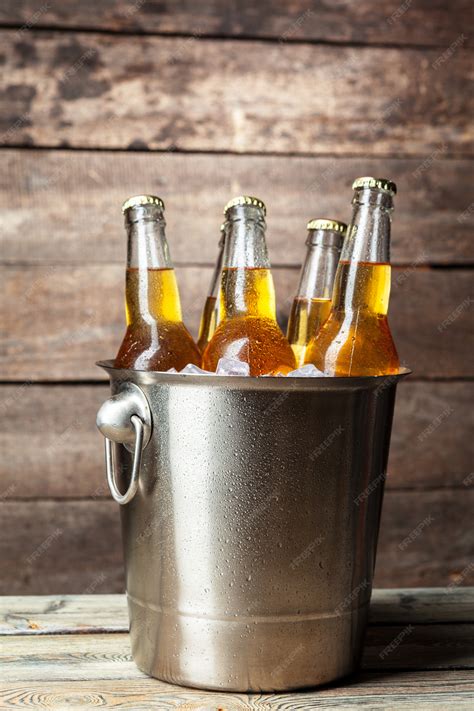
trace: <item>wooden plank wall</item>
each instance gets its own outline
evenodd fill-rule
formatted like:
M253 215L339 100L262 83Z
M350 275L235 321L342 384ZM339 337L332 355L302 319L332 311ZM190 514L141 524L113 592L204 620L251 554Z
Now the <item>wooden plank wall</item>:
M305 221L312 216L350 217L351 180L362 173L388 176L399 184L393 233L394 270L391 321L403 362L415 372L399 389L376 575L378 586L473 585L472 514L474 476L471 435L474 367L472 334L473 198L469 191L473 158L472 99L468 84L472 63L472 14L468 0L442 2L389 0L327 3L298 0L256 2L123 0L46 2L30 0L5 0L0 6L0 61L3 65L0 114L1 254L2 312L0 409L2 413L0 593L116 592L123 588L117 508L106 493L100 436L95 430L95 413L108 389L93 361L115 354L123 331L122 292L125 245L119 204L128 195L146 190L166 199L169 240L178 270L186 320L195 333L215 254L222 206L229 197L244 191L262 196L268 206L268 236L277 287L281 323L285 323L304 250Z

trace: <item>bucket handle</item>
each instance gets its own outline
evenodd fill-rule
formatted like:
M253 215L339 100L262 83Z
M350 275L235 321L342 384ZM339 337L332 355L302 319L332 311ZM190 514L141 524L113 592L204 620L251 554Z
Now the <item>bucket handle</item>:
M98 428L105 438L105 457L107 481L113 499L120 505L124 505L130 502L136 494L138 488L142 454L150 439L152 426L151 413L146 397L140 388L133 383L124 383L116 394L105 402L98 411L96 422ZM133 462L129 485L125 493L121 494L117 486L115 475L115 466L114 447L117 443L123 445L128 451L133 452Z
M132 472L128 488L123 496L118 489L115 478L113 448L115 443L107 437L105 437L105 454L107 481L113 499L120 505L124 505L130 502L135 495L138 488L139 474L140 470L144 436L144 425L141 419L136 415L132 415L130 419L133 425L135 432L135 442L133 458Z

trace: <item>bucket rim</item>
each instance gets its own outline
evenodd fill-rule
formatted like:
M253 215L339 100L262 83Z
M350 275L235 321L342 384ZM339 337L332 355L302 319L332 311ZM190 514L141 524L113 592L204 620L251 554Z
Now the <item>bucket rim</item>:
M156 371L147 371L116 368L112 359L97 361L96 365L106 371L112 381L134 382L140 385L152 385L175 384L211 387L224 387L228 389L271 390L330 390L383 389L396 384L413 372L408 367L400 367L400 373L376 376L326 377L283 377L227 376L178 374L172 374Z

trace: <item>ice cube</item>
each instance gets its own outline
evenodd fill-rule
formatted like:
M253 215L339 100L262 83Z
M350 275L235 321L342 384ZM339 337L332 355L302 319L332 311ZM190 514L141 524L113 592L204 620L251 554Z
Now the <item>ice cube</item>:
M181 374L194 375L203 375L214 374L209 371L204 370L194 364L187 364L180 372Z
M312 364L307 364L299 368L288 373L286 377L327 377L325 373L321 371Z
M231 376L249 376L250 370L249 364L233 358L223 357L219 359L216 370L216 375Z

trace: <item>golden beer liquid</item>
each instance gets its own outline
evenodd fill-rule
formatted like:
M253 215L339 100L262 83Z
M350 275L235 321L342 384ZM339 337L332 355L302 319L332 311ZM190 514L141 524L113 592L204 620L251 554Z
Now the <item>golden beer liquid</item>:
M183 323L178 290L175 274L173 268L153 269L141 269L128 267L126 273L126 308L127 330L115 361L116 367L140 370L165 371L173 367L179 370L189 363L201 366L201 358L198 348Z
M217 299L215 296L209 295L206 299L201 319L199 331L198 346L201 352L203 352L215 332L217 321L217 307L216 309Z
M352 262L340 262L337 273L333 301L335 306L318 334L309 343L305 357L305 363L312 363L321 370L331 375L340 376L371 376L398 373L400 365L398 356L388 324L387 315L390 290L391 266L386 263Z
M249 363L251 377L267 374L285 374L296 367L294 354L287 340L281 331L275 319L275 296L272 276L268 268L225 268L222 273L221 300L221 321L203 355L203 369L214 371L220 358L225 357L237 359Z
M325 299L309 298L297 296L293 301L288 324L288 339L295 355L298 368L304 364L305 354L309 341L317 334L329 315L331 307L331 299Z

